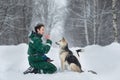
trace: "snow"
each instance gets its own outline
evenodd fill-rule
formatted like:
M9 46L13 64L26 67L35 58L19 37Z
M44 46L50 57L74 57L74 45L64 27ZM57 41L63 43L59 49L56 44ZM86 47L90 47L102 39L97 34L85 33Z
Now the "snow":
M82 69L86 72L81 73L74 72L66 70L63 72L60 71L60 67L59 52L59 47L56 46L56 48L51 48L51 49L47 56L48 56L55 60L54 61L53 64L55 64L58 69L58 70L56 73L52 74L31 74L23 75L23 71L24 71L29 67L27 59L27 52L28 46L27 44L23 44L7 46L4 45L0 46L0 64L1 62L0 69L0 80L120 80L120 75L119 77L120 71L120 62L119 64L120 58L120 44L116 43L113 43L110 45L102 47L104 46L93 45L82 48L84 49L84 52L78 53L81 55L78 58L82 66ZM97 75L93 74L89 72L87 72L89 70L93 70L97 72ZM70 49L74 52L74 53L77 57L77 55L74 51L80 47L75 47Z

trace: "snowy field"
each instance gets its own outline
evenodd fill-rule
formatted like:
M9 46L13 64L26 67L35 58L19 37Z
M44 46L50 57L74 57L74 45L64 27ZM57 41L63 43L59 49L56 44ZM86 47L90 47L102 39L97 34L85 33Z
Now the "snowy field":
M67 70L63 72L60 71L59 51L59 47L57 45L56 48L51 48L50 53L49 51L48 56L55 60L54 61L53 64L55 64L57 66L58 70L55 74L33 74L23 75L23 71L24 71L29 67L27 59L27 51L28 45L26 44L22 44L15 46L16 45L6 46L0 46L0 80L120 80L120 44L116 43L111 43L113 44L104 47L96 45L88 46L82 49L86 50L85 51L81 53L80 52L80 56L79 60L82 66L82 69L86 72L80 73L68 71ZM97 72L98 73L97 75L87 72L87 70L93 70ZM79 48L71 48L71 49L74 53L76 56L75 50Z

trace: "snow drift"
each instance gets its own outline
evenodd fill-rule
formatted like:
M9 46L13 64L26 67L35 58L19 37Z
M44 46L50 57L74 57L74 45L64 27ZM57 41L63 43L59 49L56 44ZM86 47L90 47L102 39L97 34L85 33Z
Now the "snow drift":
M80 73L69 71L65 70L67 71L61 72L60 69L59 53L59 49L58 47L54 48L51 48L50 52L46 55L50 57L55 60L54 61L53 64L55 64L57 66L58 70L55 74L33 74L23 75L23 71L25 71L29 66L27 59L27 52L28 46L29 45L25 44L6 46L0 46L0 64L1 62L0 69L0 80L36 80L120 80L120 75L119 77L120 71L120 62L119 64L120 58L120 44L116 43L111 43L113 44L104 47L96 45L88 46L84 48L85 51L81 53L79 53L80 55L79 60L82 66L82 68L85 72L84 73ZM87 72L89 70L93 70L97 72L98 73L97 75ZM74 52L75 56L76 54L75 50L79 48L80 47L72 48L70 49Z

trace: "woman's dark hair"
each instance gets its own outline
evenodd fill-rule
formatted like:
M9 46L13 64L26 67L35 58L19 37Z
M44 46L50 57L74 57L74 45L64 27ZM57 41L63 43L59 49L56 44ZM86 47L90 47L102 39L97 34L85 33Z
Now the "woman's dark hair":
M40 28L45 26L42 24L37 24L34 29L35 29L36 34L37 33L37 29L41 29Z

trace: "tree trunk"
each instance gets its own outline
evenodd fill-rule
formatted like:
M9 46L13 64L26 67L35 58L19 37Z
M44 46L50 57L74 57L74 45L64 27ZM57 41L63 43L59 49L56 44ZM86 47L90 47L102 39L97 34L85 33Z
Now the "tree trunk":
M96 0L94 0L94 4L93 2L94 6L94 10L93 13L94 11L93 17L94 21L93 19L93 25L94 37L94 44L96 44L96 35L97 37L96 32L96 8L97 4L96 6Z
M89 42L88 33L87 20L87 11L86 4L86 0L84 0L84 22L85 32L85 36L87 45L89 45Z
M117 40L118 36L117 26L117 22L116 9L116 0L112 0L112 6L113 14L112 12L113 18L113 24L114 36L114 41L117 42L118 42L118 38Z

